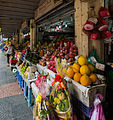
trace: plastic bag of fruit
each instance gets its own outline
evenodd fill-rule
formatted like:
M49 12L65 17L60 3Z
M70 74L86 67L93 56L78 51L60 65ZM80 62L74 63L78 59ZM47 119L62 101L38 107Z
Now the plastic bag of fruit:
M45 98L48 94L49 96L50 90L50 86L47 82L47 79L48 75L44 75L40 74L37 76L36 82L35 80L35 83L39 90L43 98Z

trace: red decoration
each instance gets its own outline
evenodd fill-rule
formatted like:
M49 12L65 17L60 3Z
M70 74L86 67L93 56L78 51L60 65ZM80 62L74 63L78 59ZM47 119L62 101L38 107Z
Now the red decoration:
M62 79L60 75L55 75L55 78L51 85L52 87L55 83L59 82L60 83L61 91L64 87L65 90L65 88L63 84Z
M108 29L108 25L106 21L104 19L100 19L97 26L99 31L106 31L104 30Z
M99 16L102 18L106 18L110 17L110 14L108 9L103 7L101 7L99 11Z

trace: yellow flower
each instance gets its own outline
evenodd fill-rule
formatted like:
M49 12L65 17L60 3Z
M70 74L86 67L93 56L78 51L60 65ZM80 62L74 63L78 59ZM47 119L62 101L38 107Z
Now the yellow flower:
M58 111L60 111L59 106L57 104L56 109Z
M61 100L65 99L64 98L64 93L60 93L59 95L58 93L58 98Z
M54 101L55 103L59 104L60 102L60 100L56 97L55 96Z

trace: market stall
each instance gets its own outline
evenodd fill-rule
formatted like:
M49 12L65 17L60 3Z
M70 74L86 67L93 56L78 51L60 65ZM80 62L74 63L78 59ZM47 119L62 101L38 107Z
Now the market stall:
M108 73L108 69L112 70L112 64L110 63L109 65L99 58L100 56L97 55L98 51L93 48L90 54L89 53L87 41L81 43L82 39L85 40L84 38L89 38L91 44L95 41L102 40L98 43L104 42L112 41L112 34L108 27L110 26L107 21L110 16L108 9L103 7L98 10L98 14L99 14L98 18L88 18L87 20L83 19L82 23L83 25L79 24L78 26L78 32L75 27L76 25L75 20L77 16L74 17L74 1L64 2L64 4L62 0L56 4L51 1L46 1L46 6L44 4L36 10L35 17L35 21L37 29L37 44L35 49L30 50L28 46L24 46L23 50L18 53L17 56L18 61L17 66L17 81L19 82L19 86L24 90L24 95L28 102L28 106L31 106L33 101L32 98L35 97L35 103L33 115L35 120L41 118L53 120L53 118L62 119L66 120L66 116L71 119L77 120L72 117L75 115L74 112L78 113L80 111L88 118L94 117L92 107L95 106L95 100L99 100L100 106L103 101L105 101L106 85L106 80L105 76L108 76L104 73ZM28 69L32 67L37 69L31 73ZM52 6L51 11L47 6ZM111 82L108 79L110 77L107 78L107 83ZM50 111L54 111L52 116ZM82 5L87 4L83 1ZM31 27L34 28L33 24L31 24ZM87 11L82 10L83 13ZM82 116L81 113L78 118ZM78 43L78 37L80 40ZM76 14L80 17L78 13ZM57 87L59 88L57 92ZM82 29L79 28L80 26ZM83 37L80 36L83 35ZM104 119L104 113L103 116Z

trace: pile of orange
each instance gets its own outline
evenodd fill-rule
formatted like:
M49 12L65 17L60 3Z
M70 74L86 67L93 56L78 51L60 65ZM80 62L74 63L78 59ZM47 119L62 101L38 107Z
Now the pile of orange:
M97 76L94 72L95 68L92 64L88 64L88 59L86 57L82 56L81 55L78 59L78 63L74 63L72 66L67 69L67 73L66 71L68 77L72 78L77 82L78 82L84 86L87 86L94 82L96 82L97 78Z

